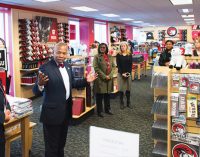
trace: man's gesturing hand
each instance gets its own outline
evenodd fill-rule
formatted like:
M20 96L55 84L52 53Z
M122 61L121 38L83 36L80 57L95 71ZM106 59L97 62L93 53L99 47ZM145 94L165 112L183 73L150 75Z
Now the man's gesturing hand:
M46 75L40 71L39 70L38 79L38 85L41 86L46 85L46 83L47 83L49 79L47 75Z

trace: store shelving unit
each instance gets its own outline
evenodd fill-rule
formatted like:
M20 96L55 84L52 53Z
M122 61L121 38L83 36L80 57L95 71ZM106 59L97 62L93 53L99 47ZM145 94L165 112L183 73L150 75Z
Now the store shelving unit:
M198 69L182 69L179 71L178 71L176 69L170 70L168 77L168 118L168 144L167 148L168 152L168 157L174 156L172 154L172 136L172 119L171 112L172 104L171 97L171 93L179 93L179 88L180 86L176 88L174 87L172 87L172 75L175 74L180 74L178 75L187 74L195 74L200 75L200 70ZM189 118L186 116L186 133L190 133L198 135L200 138L200 125L197 125L196 122L196 118ZM197 100L200 101L200 94L194 94L197 95ZM186 101L187 102L187 98L188 94L192 94L190 93L189 92L187 88ZM186 111L185 116L188 111L188 108L187 103L186 104ZM178 143L183 143L184 145L184 142L180 140ZM190 146L189 149L191 148Z
M21 72L29 72L38 71L40 69L38 68L34 68L32 69L20 69Z
M154 137L154 148L152 152L154 156L163 156L161 157L167 156L167 143L168 139L161 139L163 140L155 139ZM154 123L152 127L152 130L155 124L163 121L165 124L166 125L168 126L168 122L167 113L166 115L160 114L154 114ZM155 102L158 97L159 96L167 96L168 92L168 91L167 87L164 88L154 88L154 100ZM170 68L166 67L155 66L153 70L153 71L159 73L161 73L165 74L168 78L168 73L169 69ZM167 126L163 127L166 128L166 127Z
M186 56L185 59L187 63L196 62L200 62L200 56L190 56L192 57Z
M86 87L82 89L72 89L72 97L79 97L84 98L85 102L85 111L79 115L75 115L71 116L74 117L72 118L76 120L82 117L91 111L95 109L94 108L97 106L94 104L87 104L87 99L89 99L89 97L87 95ZM72 59L85 60L85 57L79 56L71 56L69 57L68 58L68 59ZM84 67L84 72L86 69L86 64L73 64L73 63L70 65L75 66L79 66ZM85 78L85 73L84 76Z
M196 74L200 75L200 70L198 69L182 69L179 71L175 70L177 69L172 69L172 70L167 67L154 67L154 71L157 72L161 72L166 74L168 79L167 86L167 88L155 88L154 91L154 100L156 100L159 95L163 95L167 96L167 115L160 115L154 114L154 118L155 122L153 125L154 129L158 126L161 126L159 122L164 121L165 121L167 126L162 127L167 131L167 137L166 142L163 142L163 140L154 140L154 144L155 144L153 152L153 156L161 156L174 157L172 153L176 144L177 146L179 143L184 145L185 143L182 141L177 141L172 138L172 118L171 114L172 107L171 94L174 93L179 93L179 87L174 87L172 86L173 74L180 74L178 75L187 74ZM196 124L196 118L187 118L186 116L186 133L191 133L195 135L200 137L200 126ZM200 101L200 94L196 94L197 96L197 100ZM189 94L190 94L187 89L187 95ZM161 154L156 154L154 153L158 152ZM181 112L179 112L179 114L184 114ZM187 101L187 97L186 95L186 103ZM158 123L158 125L157 125L157 121ZM191 146L187 147L190 148L190 147ZM187 114L187 109L186 112Z

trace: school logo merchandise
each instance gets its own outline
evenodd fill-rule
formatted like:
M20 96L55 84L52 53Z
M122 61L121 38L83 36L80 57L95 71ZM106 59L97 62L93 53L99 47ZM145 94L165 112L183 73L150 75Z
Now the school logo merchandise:
M174 27L169 27L167 30L167 34L171 37L175 36L177 33L177 29Z
M185 126L181 125L183 124L178 123L174 123L172 126L172 131L175 133L179 133L177 134L183 135L185 132Z
M186 144L180 143L176 145L172 148L172 157L198 157L198 155L196 151Z

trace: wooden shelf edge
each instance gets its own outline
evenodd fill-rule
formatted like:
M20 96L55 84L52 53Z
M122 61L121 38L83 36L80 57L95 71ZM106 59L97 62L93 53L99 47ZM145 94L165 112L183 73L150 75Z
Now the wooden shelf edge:
M84 111L82 114L81 114L77 116L78 115L75 115L71 116L75 119L79 118L86 114L86 113L90 111L96 107L96 105L94 105L90 107L86 107L85 113Z
M172 69L172 73L183 74L199 74L199 69L182 69L179 71L175 69Z
M21 69L19 70L25 72L36 71L40 69L38 68L34 68L32 69Z
M33 86L35 83L30 84L26 83L21 83L22 86Z

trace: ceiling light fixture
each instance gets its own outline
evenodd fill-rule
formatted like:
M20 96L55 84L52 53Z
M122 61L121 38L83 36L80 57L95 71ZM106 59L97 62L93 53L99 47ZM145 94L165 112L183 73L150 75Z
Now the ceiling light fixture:
M59 0L33 0L35 1L44 2L42 3L52 2L61 1Z
M192 14L193 13L193 9L189 9L186 8L182 9L178 9L178 12L181 14L190 14L188 13Z
M181 5L192 4L192 0L170 0L173 5Z
M186 21L194 21L194 18L189 18L191 19L183 19Z
M182 9L183 13L189 13L189 9Z
M81 11L87 12L98 11L97 9L92 8L85 6L81 6L79 7L70 7L70 8Z
M133 21L133 23L143 23L143 21Z
M144 26L150 25L150 23L142 23L142 25L146 25Z
M113 14L101 14L102 16L111 17L119 17L119 15Z
M121 20L126 21L130 21L135 19L129 18L121 18Z
M194 15L181 15L183 19L184 18L194 18Z
M189 25L190 24L195 24L195 21L188 21L185 23Z

